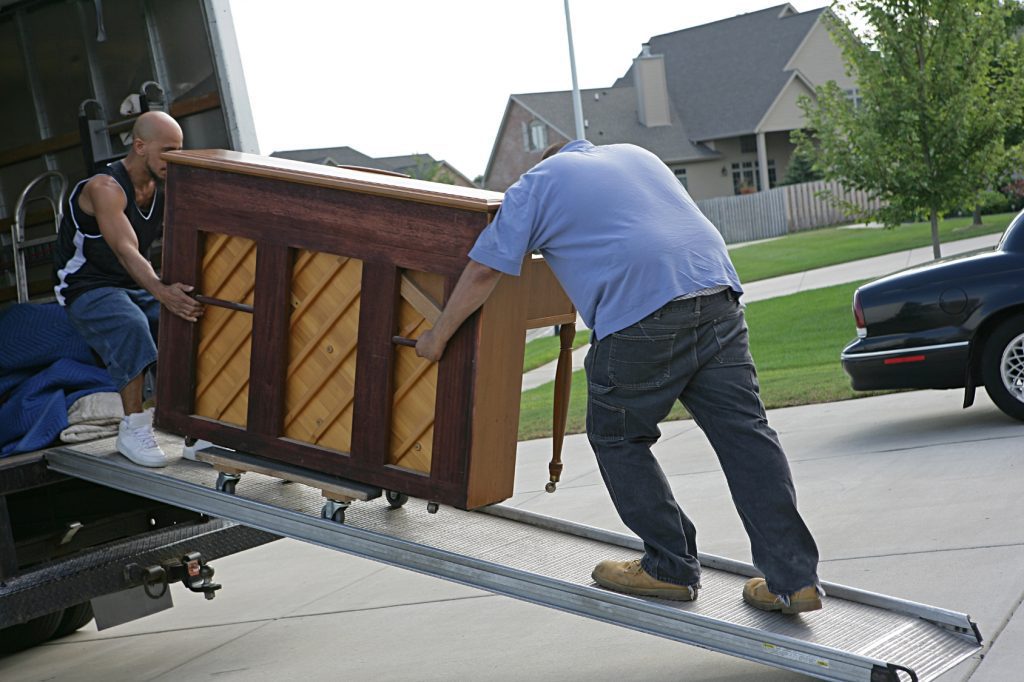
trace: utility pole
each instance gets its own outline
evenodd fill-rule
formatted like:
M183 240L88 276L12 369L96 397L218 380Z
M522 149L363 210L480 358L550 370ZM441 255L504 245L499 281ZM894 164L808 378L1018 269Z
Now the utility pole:
M578 86L575 61L569 5L569 0L564 0L564 8L566 23L570 63L572 82L573 104L575 119L576 139L585 139L585 130L580 91Z

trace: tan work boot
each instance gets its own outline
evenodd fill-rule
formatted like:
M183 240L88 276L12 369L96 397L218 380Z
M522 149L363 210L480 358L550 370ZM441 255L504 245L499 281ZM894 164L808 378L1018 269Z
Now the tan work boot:
M784 614L793 614L822 609L822 600L816 585L807 586L790 595L788 606L781 596L770 592L764 578L752 578L745 583L743 591L743 598L746 603L758 609L768 611L780 611Z
M699 586L687 586L661 581L648 574L642 567L639 559L628 561L605 560L599 563L592 572L592 578L600 585L608 589L632 595L649 596L681 601L692 601L696 599Z

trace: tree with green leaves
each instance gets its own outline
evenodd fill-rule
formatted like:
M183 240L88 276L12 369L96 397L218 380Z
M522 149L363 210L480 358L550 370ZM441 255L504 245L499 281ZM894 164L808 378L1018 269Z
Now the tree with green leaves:
M792 154L786 173L779 185L782 186L814 181L822 179L822 174L814 169L814 160L805 153L799 153L799 150Z
M802 101L809 127L794 135L798 154L808 154L824 177L882 200L880 208L864 216L891 226L923 214L931 220L934 256L941 257L938 229L939 216L957 207L972 204L1007 158L1004 133L1024 117L1024 56L1019 35L1012 34L1008 17L1021 6L1019 0L853 0L837 3L827 15L832 33L859 88L857 106L833 81L816 89L816 99Z
M434 160L428 155L418 154L414 156L416 165L410 172L411 177L424 180L452 185L457 184L454 176L445 168L443 164Z

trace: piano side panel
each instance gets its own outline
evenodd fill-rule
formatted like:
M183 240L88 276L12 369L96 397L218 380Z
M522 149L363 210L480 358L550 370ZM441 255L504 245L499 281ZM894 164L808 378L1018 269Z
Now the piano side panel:
M526 309L525 288L526 282L522 277L501 277L493 293L481 309L477 340L477 355L473 385L472 420L472 440L469 464L466 508L470 509L498 502L512 496L514 480L525 338L524 322Z
M541 257L527 257L521 272L524 280L524 294L527 304L525 328L530 329L561 324L575 323L576 311L572 303L562 288L547 262Z

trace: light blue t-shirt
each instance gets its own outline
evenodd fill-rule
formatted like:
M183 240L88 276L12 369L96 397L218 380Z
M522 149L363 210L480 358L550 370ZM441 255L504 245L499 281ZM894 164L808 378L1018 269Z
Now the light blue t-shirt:
M599 339L634 324L678 296L717 286L728 286L741 295L742 289L720 233L704 216L668 167L654 154L630 144L596 146L582 139L568 143L556 154L536 165L505 192L503 203L494 220L482 231L469 255L472 260L510 275L518 275L526 254L539 249L586 323Z

